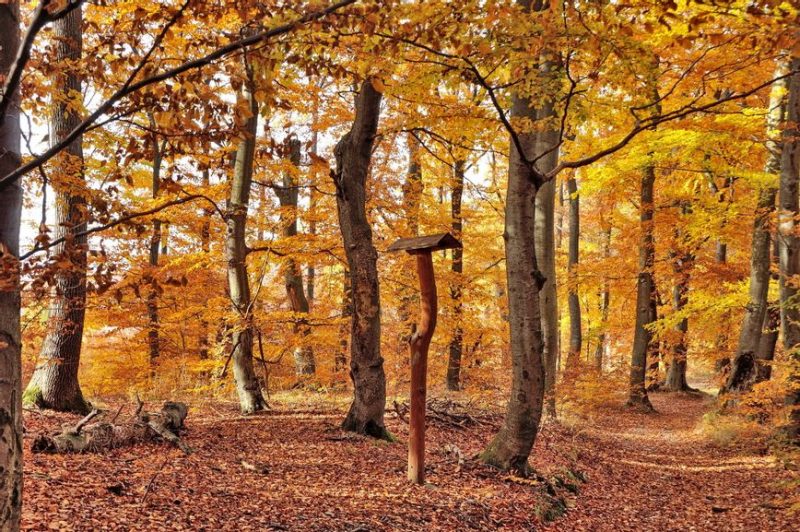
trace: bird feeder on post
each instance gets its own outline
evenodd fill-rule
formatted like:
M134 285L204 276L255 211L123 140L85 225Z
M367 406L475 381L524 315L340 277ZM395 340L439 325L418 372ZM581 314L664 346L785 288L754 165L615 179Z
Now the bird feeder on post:
M416 264L420 287L420 317L418 327L409 341L411 366L411 377L409 427L408 480L421 485L424 480L425 424L427 386L426 382L428 349L435 329L437 318L437 294L432 259L432 252L446 249L461 248L462 244L449 233L399 239L390 246L387 251L404 251L416 256Z

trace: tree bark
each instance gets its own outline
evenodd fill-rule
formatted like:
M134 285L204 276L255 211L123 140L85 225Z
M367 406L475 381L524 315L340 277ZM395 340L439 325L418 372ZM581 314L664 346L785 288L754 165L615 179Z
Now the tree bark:
M554 223L555 217L555 184L552 180L543 185L535 195L535 218L534 227L536 246L536 261L544 278L544 283L539 294L540 316L544 345L543 357L545 370L545 385L546 409L548 416L555 417L556 382L558 369L560 336L555 255ZM557 156L545 158L538 163L541 168L556 163Z
M540 209L536 207L538 182L531 166L525 162L550 151L537 162L541 172L551 169L557 160L558 131L548 129L540 132L520 131L518 136L523 153L518 153L515 142L511 143L505 217L505 239L512 371L511 393L502 427L481 455L483 462L501 469L516 471L524 475L529 473L528 457L537 436L545 398L545 366L553 359L544 360L545 342L542 335L542 323L539 293L546 279L539 270L537 254L553 247L553 231L552 216L539 231L535 228ZM510 115L512 119L520 118L532 121L556 115L551 101L538 110L532 98L512 92ZM536 2L533 6L529 0L518 0L517 4L526 12L548 9L546 5ZM538 69L542 78L553 76L551 63L544 62ZM553 192L543 210L553 214ZM550 240L549 244L537 241L543 233ZM549 375L553 380L555 376L552 371Z
M421 150L420 143L414 135L408 133L407 140L409 158L405 181L402 187L402 209L403 217L399 229L399 236L403 238L408 237L418 236L419 229L420 205L424 188L422 180L422 174L420 160ZM399 295L400 301L398 312L401 325L401 331L399 337L399 345L405 345L414 333L417 325L412 312L418 301L418 294L411 288L410 278L407 273L401 286Z
M685 249L687 244L684 234L680 229L675 229L676 238L671 255L673 269L676 279L673 288L673 310L677 313L681 313L688 303L688 297L689 285L694 256ZM688 319L684 316L675 326L676 339L671 346L669 366L663 388L665 391L678 392L691 391L686 378L688 348L686 342L686 337L688 330ZM690 210L688 203L684 202L681 207L683 215L689 214Z
M313 347L306 343L312 330L308 324L309 303L305 293L302 275L299 265L291 258L287 258L284 264L284 277L286 291L292 310L295 315L293 324L294 334L301 336L301 342L294 350L295 371L298 376L314 375L316 368ZM297 222L297 213L299 192L297 186L298 182L292 172L285 172L283 178L283 186L275 188L281 208L281 220L283 228L283 236L289 238L296 236L298 231ZM299 170L301 160L300 141L296 139L289 140L290 160L295 170Z
M78 235L86 229L86 196L83 159L82 138L78 136L55 160L59 178L50 181L57 192L56 207L56 223L53 238L66 240L52 250L57 258L61 257L70 263L68 268L60 268L55 275L55 291L48 314L49 329L43 343L38 362L25 393L24 401L42 408L88 414L89 407L81 392L78 376L86 302L87 237ZM52 105L50 140L52 145L57 144L79 124L80 116L72 105L75 94L81 94L82 77L71 66L80 61L82 52L82 10L78 7L53 24L55 59L59 62L65 62L68 66L54 77L53 84L58 92Z
M789 377L790 389L786 399L787 405L793 407L786 431L793 440L800 440L800 350L800 305L797 300L800 290L797 277L800 273L800 237L798 233L797 222L800 212L800 74L796 73L789 77L785 125L782 135L783 142L780 173L778 230L780 246L780 268L781 282L780 301L784 313L783 322L783 338L785 351L789 355L792 369ZM794 56L790 63L789 72L800 72L800 56Z
M22 416L20 303L19 254L19 239L23 193L19 180L0 186L0 469L0 530L18 530L20 525L22 498ZM20 141L20 115L19 92L5 96L11 99L0 126L0 173L6 175L18 168L21 162ZM0 5L0 71L5 77L9 72L19 45L19 0L11 0Z
M201 228L201 249L204 254L210 253L210 231L211 229L209 220L214 213L212 207L206 207L203 211L204 219ZM199 353L199 358L203 360L208 359L210 346L209 341L209 324L204 312L200 324ZM204 189L208 189L210 185L210 172L208 168L204 168L203 173L202 184Z
M463 252L462 248L453 248L452 253L451 271L454 275L454 280L450 287L450 294L453 304L453 315L454 329L448 347L449 353L447 371L447 388L452 391L459 390L461 386L461 371L463 351L463 334L462 321L463 317L462 294ZM453 236L461 242L462 236L462 200L464 184L465 161L457 160L454 165L453 184L451 195L451 228Z
M353 309L350 348L350 373L354 386L354 399L342 425L343 429L383 439L392 439L384 424L386 389L386 381L380 349L381 313L377 267L377 253L372 241L372 232L366 213L366 186L373 145L377 131L382 97L368 78L362 84L355 103L355 117L351 129L337 144L335 149L336 169L333 175L336 191L338 217L350 274Z
M239 138L236 152L234 169L225 218L227 228L225 248L229 294L234 310L239 316L240 323L234 328L232 336L232 361L234 377L242 413L247 414L262 410L266 407L260 384L254 370L252 353L254 334L251 296L246 262L248 254L245 237L247 215L252 179L257 129L258 106L252 88L248 86L243 89L239 97L244 99L247 103L250 115L247 119Z
M150 278L151 286L148 292L146 303L148 315L148 338L149 360L152 373L160 355L159 293L155 273L159 263L159 257L161 249L162 231L162 224L160 219L155 218L152 222L152 232L149 247L149 254ZM162 149L165 144L159 145L159 140L157 134L153 132L152 137L153 158L152 165L152 198L158 198L160 191L160 178L163 154ZM155 121L151 114L150 120L151 126L155 128Z
M567 180L567 184L569 195L569 230L568 263L569 286L568 301L570 321L570 345L567 363L568 367L574 368L580 359L582 347L581 313L580 302L577 287L577 270L579 263L580 219L580 207L577 184L574 172L571 172Z
M777 187L773 184L768 184L759 191L753 226L751 250L749 286L749 301L746 307L736 352L731 360L729 374L719 393L744 391L750 388L768 305L768 295L770 279L770 253L771 247L770 220L775 210ZM780 174L782 145L775 137L774 131L781 125L786 108L783 102L783 93L786 85L778 83L773 86L769 103L769 111L767 119L767 140L768 157L765 167L765 172L774 175Z
M652 333L647 326L653 321L654 290L653 269L655 254L655 246L653 233L654 195L655 169L651 163L644 168L640 186L640 233L639 271L637 281L636 315L634 339L632 347L628 405L653 410L647 394L646 384L647 356L652 344Z

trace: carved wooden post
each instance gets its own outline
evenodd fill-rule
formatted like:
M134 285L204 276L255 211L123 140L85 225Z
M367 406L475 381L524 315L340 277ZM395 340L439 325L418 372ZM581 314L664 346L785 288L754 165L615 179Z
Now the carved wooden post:
M437 297L432 258L432 251L461 247L461 243L448 233L403 239L394 242L387 251L397 251L404 250L416 256L417 271L420 285L420 319L417 329L409 341L411 364L411 380L409 430L408 479L420 485L424 482L425 424L427 383L426 385L428 349L435 329L437 318Z

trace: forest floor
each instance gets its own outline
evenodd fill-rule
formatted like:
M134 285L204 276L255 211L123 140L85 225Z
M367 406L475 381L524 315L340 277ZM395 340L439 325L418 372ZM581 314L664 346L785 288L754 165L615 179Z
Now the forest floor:
M150 443L99 454L69 455L30 454L31 438L77 418L58 414L26 412L24 511L23 529L140 530L335 530L349 531L396 530L685 530L796 530L800 515L787 513L786 489L778 484L797 474L785 470L763 449L714 443L698 428L701 418L711 407L710 400L682 394L653 394L657 414L640 414L620 408L580 422L545 424L532 456L537 473L556 483L556 495L566 500L566 514L545 525L542 519L552 504L544 482L513 477L477 464L473 458L489 440L502 418L495 412L476 414L459 429L444 417L429 423L427 485L410 486L405 478L407 425L397 413L387 413L387 424L400 442L391 444L345 434L338 429L345 403L324 397L314 403L273 400L273 411L249 417L239 416L233 405L204 405L191 409L184 438L194 451L188 456L167 444ZM573 483L580 486L577 496L570 492ZM586 482L574 481L577 470Z

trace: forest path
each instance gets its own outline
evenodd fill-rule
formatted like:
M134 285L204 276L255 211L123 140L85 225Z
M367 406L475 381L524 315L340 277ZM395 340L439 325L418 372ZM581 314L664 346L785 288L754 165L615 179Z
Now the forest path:
M548 527L552 530L744 530L797 530L799 517L791 518L781 507L788 492L778 484L789 476L765 450L720 445L699 429L703 417L712 407L712 397L686 394L655 393L650 396L656 412L648 414L624 410L609 412L582 427L575 436L575 448L579 450L578 462L589 477L577 499L576 507Z

